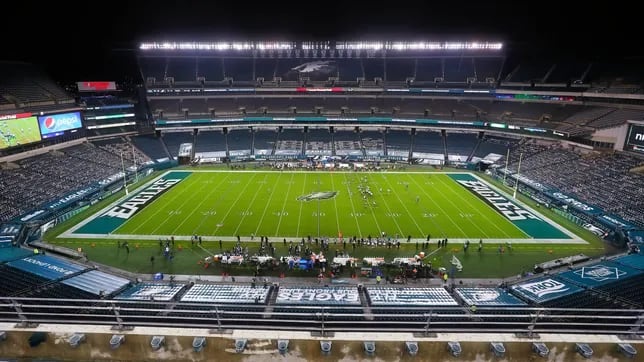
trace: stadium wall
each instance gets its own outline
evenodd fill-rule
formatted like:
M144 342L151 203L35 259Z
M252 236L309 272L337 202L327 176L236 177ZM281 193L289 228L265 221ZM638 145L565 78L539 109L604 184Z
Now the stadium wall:
M82 138L63 143L26 151L19 153L0 157L0 162L12 162L43 154L48 152L65 148L84 143L88 140L85 138Z
M628 129L628 124L625 124L618 127L603 129L596 131L592 136L592 140L602 142L614 143L614 149L618 151L623 151L627 133Z

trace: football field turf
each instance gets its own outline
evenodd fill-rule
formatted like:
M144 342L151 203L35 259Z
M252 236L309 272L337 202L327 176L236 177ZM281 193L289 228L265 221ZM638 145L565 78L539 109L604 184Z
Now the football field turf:
M136 208L137 212L120 219L118 225L112 223L112 229L102 231L111 235L168 236L186 236L197 235L216 238L247 237L251 235L283 238L324 237L376 237L384 233L388 237L423 239L431 235L432 239L442 238L499 240L504 239L520 240L534 238L537 231L528 233L478 196L456 181L460 177L472 177L467 174L368 172L291 172L242 171L225 172L180 172L182 179L157 197ZM107 218L108 213L98 213L99 218L73 232L83 234L97 234L92 224ZM570 238L539 219L539 222L559 233L554 239ZM538 224L534 229L544 228Z

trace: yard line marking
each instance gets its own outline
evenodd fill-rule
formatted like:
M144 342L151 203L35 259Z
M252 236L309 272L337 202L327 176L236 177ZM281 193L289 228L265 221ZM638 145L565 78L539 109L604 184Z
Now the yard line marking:
M298 219L296 234L296 237L300 237L300 236L299 232L301 223L301 216L304 203L302 200L300 203L300 207ZM306 174L305 174L302 191L302 195L306 194L305 193L306 185L307 185L306 180L308 175Z
M479 227L478 223L470 220L467 220L469 223L479 230L482 234L486 236L486 238L490 236L489 235L486 230L485 230L480 227ZM448 201L451 205L457 209L459 209L459 206L454 203L451 198L447 197L443 194L441 194L440 197ZM450 185L447 185L443 182L439 180L439 181L443 186L441 187L445 187L450 188ZM505 233L504 232L505 236L509 236ZM467 205L471 206L471 203Z
M203 183L201 187L199 188L197 192L190 188L186 188L186 190L181 192L182 195L187 191L191 191L192 195L184 199L184 200L177 208L174 204L170 203L166 206L172 205L172 208L175 208L180 211L182 210L184 206L190 202L193 198L197 197L202 190L206 188L207 183ZM166 221L172 219L173 215L169 215L165 217L163 222L159 222L155 228L147 234L155 234L156 231L166 223Z
M473 222L469 220L467 221L481 232L481 233L487 237L489 237L489 235L485 230L480 227L479 226L477 222ZM448 201L455 209L460 210L459 206L454 203L451 199L451 198L447 197L442 193L439 194L441 198ZM437 178L432 178L432 180L438 179L440 183L442 176ZM446 184L441 182L442 186ZM448 187L449 189L449 185L445 186L442 187ZM466 237L468 236L467 234Z
M496 223L492 222L478 207L473 207L472 202L465 197L459 192L455 190L452 186L445 182L445 185L449 188L451 192L455 194L469 206L475 209L477 213L483 217L491 225L502 233L509 238L513 237L502 228L500 228ZM517 229L528 238L532 238L530 236L511 222L509 223ZM454 182L455 186L462 188L461 186ZM442 182L439 177L439 182L444 183ZM486 203L486 207L491 208L487 205ZM496 210L494 210L496 214Z
M238 195L233 204L229 206L229 210L228 211L221 220L221 222L217 224L215 230L214 230L212 235L215 236L217 232L220 228L221 226L219 225L224 225L225 220L233 209L236 204L242 196L247 187L248 187L256 176L258 174L253 174L251 178L246 184L243 189Z
M378 222L377 218L375 214L374 208L370 208L372 217L373 217L375 223L378 230L378 233L377 237L380 237L382 230ZM361 174L360 177L362 176Z
M333 197L334 204L335 210L336 220L337 226L337 230L336 235L338 235L340 230L340 225L338 209L337 204L337 194L336 197ZM330 174L332 190L334 191L335 189L333 178L333 174Z
M457 229L461 231L463 237L467 237L468 236L466 232L450 217L449 213L445 212L445 210L436 202L432 199L432 198L416 180L408 174L407 177L412 180L411 181L415 183L422 193L424 193L427 198L435 205L436 205L447 218Z
M295 174L291 172L291 179L289 180L287 192L285 197L284 200L281 212L279 218L275 234L274 236L277 237L279 233L279 230L284 213L285 208L287 202L289 198L288 196L290 192L293 179Z
M394 218L393 215L391 218L398 229L399 232L402 237L405 234L398 223L395 216ZM385 207L386 207L388 212L390 215L393 214L385 198L380 193L380 198L384 201ZM370 175L368 177L370 181L372 179L372 175ZM380 184L376 182L375 182L379 187ZM381 234L383 230L380 230Z
M166 210L168 206L172 205L172 201L177 199L184 194L184 193L190 189L186 185L191 184L187 182L180 186L186 187L185 189L179 192L164 205L163 205L155 212L147 218L132 230L129 232L134 233L151 220L160 212ZM112 234L116 233L118 230L126 225L134 219L134 217L131 217L124 223L114 230L113 229ZM163 198L164 195L162 195L151 202L145 206L145 207L142 211L149 207ZM190 178L188 177L181 182L184 182Z
M359 221L358 222L357 214L355 208L354 202L353 201L352 192L350 188L350 184L346 174L344 174L344 176L351 205L354 217L357 227L358 231L358 235L362 236L362 234Z
M420 232L421 236L425 234L416 220L412 215L407 207L405 202L402 201L402 200L389 181L387 177L383 174L381 174L382 178L386 181L389 186L389 189L392 190L406 211L407 215L411 218L416 226Z
M267 210L269 206L276 189L276 188L273 184L271 188L271 193L268 200L265 205L264 210L260 219L258 223L257 222L257 227L255 231L255 234L257 234L261 226ZM237 228L233 234L236 235L239 228L242 224L240 221ZM284 173L280 173L277 179L276 184L280 180L283 174ZM246 213L242 219L246 217ZM254 201L255 197L253 200ZM252 202L251 205L253 204Z
M173 235L187 220L191 219L191 217L199 208L203 203L210 200L210 196L213 192L218 191L219 186L231 176L228 173L218 184L209 191L205 197L202 196L202 199L196 207L194 207L192 212L186 217L184 219L172 232ZM195 229L196 231L202 225L207 216L204 216L199 224ZM220 193L220 197L215 200L215 203L223 198L226 193ZM233 186L228 186L231 187ZM199 196L201 195L196 195Z

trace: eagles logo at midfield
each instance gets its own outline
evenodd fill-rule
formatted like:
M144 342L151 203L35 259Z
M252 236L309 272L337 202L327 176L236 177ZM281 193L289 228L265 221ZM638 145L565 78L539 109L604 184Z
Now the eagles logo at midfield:
M304 201L323 200L330 199L335 197L338 193L337 191L325 191L321 192L315 192L305 195L300 196L296 199L299 201Z

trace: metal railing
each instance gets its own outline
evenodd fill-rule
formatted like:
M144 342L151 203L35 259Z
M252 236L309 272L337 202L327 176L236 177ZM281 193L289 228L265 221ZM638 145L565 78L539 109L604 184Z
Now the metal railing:
M368 313L361 307L331 306L311 306L271 304L224 304L147 301L22 298L0 297L0 322L13 323L24 326L45 323L109 325L117 329L127 329L139 326L156 326L186 328L206 328L216 331L239 329L254 330L294 330L315 332L323 335L330 332L361 332L370 331L409 332L427 335L438 332L515 333L527 335L542 333L610 334L636 338L643 335L644 309L585 309L518 307L479 307L473 312L460 307L373 306Z

